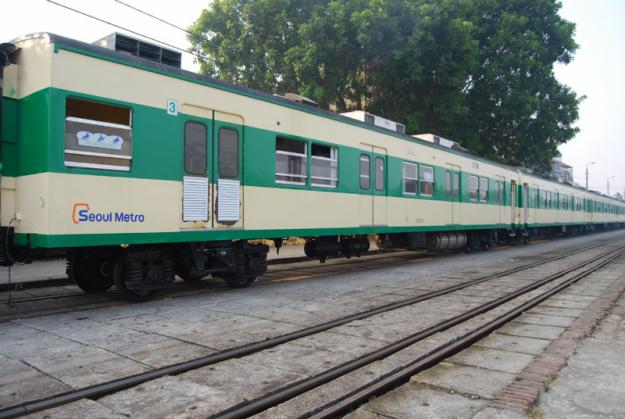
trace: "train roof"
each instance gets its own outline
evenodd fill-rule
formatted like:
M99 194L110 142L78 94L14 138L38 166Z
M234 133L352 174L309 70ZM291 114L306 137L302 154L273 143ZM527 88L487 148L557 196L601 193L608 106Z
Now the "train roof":
M31 39L45 39L55 47L94 56L156 72L193 82L232 92L293 109L331 119L344 123L380 133L414 143L462 156L468 158L504 168L511 171L522 171L525 175L571 188L622 203L622 201L574 185L562 184L544 176L533 173L528 173L521 168L511 166L484 158L466 151L452 149L407 135L370 125L358 120L350 118L328 110L312 107L308 105L299 103L283 97L258 90L225 82L218 79L136 56L97 45L73 39L47 32L29 34L11 41L14 44Z

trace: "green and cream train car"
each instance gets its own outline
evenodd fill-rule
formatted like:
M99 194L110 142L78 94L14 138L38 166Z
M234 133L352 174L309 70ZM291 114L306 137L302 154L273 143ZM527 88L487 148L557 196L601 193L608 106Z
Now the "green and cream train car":
M480 158L283 98L231 85L168 65L171 52L140 42L138 51L121 51L48 34L36 34L0 46L2 67L0 208L4 264L43 257L68 257L68 274L87 292L102 291L115 284L127 297L144 300L157 289L173 286L175 275L192 282L212 274L235 286L245 286L265 272L268 247L252 240L272 238L278 247L285 236L307 237L306 254L322 259L331 255L358 255L369 248L368 234L378 234L391 246L449 249L489 245L503 239L521 240L538 231L575 231L622 226L625 221L625 203L550 181Z

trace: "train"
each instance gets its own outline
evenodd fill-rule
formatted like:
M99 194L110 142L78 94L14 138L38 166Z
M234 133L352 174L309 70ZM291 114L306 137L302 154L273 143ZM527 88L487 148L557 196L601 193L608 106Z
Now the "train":
M159 289L173 287L176 276L193 283L211 275L235 287L245 287L267 271L268 242L279 248L286 237L304 237L306 255L322 260L334 256L359 256L369 249L369 235L376 235L384 246L401 248L458 249L485 249L499 242L523 243L540 234L576 234L625 226L625 202L534 174L527 170L490 161L454 146L405 134L403 126L367 113L341 115L318 107L298 95L278 96L231 84L181 69L179 53L117 33L91 44L48 33L31 34L0 46L1 87L0 200L1 263L5 265L45 258L66 258L68 275L85 292L102 292L114 286L130 300L147 300Z

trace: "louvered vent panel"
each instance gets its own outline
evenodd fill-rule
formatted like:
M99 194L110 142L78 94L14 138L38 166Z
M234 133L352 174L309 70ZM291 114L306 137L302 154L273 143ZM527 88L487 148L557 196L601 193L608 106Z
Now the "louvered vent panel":
M240 217L240 181L236 180L222 179L218 179L218 199L217 203L218 207L217 213L218 221L238 221Z
M185 176L183 180L183 221L208 221L209 196L208 187L208 178L202 177L189 177Z

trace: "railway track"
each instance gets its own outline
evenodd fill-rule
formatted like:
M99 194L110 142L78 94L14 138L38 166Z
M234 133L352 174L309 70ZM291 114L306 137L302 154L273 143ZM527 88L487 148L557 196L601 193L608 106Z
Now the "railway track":
M468 288L537 268L541 271L548 270L545 265L564 260L585 251L593 254L583 261L563 270L558 266L551 268L554 272L495 299L421 330L396 342L313 376L242 403L224 409L215 415L226 417L243 417L257 413L302 394L316 387L392 354L431 336L454 327L503 305L519 297L564 278L549 294L542 294L544 299L561 289L588 275L611 261L625 251L625 243L602 242L590 247L570 251L565 254L484 276L430 292L309 327L290 333L222 351L217 353L127 377L24 403L0 410L0 418L13 417L52 408L86 398L96 399L169 375L178 375L210 365L255 354L268 349L337 328L352 322L369 318L452 294ZM449 355L438 355L433 352L427 355L430 360ZM326 407L345 405L344 398ZM473 342L466 335L453 341ZM358 400L367 396L351 395ZM574 279L564 277L574 273Z
M330 263L311 266L290 266L313 261L307 257L295 257L284 259L277 259L268 262L273 268L253 286L266 285L281 282L314 278L335 274L374 269L385 266L387 263L400 264L404 262L412 262L415 258L428 257L448 257L454 253L434 253L422 251L394 251L387 252L369 251L366 256L374 256L374 259L367 259L355 258L349 259L329 258ZM25 317L31 317L35 315L64 313L70 310L92 309L104 305L126 303L119 300L119 293L113 288L101 293L88 294L78 289L65 292L58 292L58 287L78 288L69 281L53 280L41 281L46 284L51 283L55 284L46 294L33 296L5 298L0 301L0 306L5 306L11 305L12 309L4 315L0 309L0 322L9 320L16 316ZM176 289L162 292L154 299L175 298L196 294L211 293L228 288L219 280L205 280L198 284L188 284L178 281ZM30 303L40 303L58 300L60 307L35 307L20 308ZM36 284L25 283L26 289L39 288ZM572 253L595 247L582 247Z
M412 362L397 368L318 408L305 413L300 417L317 419L338 417L349 412L374 397L385 393L406 382L410 377L435 365L439 362L467 348L525 312L607 265L625 253L625 244L604 254L557 274L546 277L516 291L482 305L472 310L440 323L378 350L313 377L275 391L251 401L247 401L218 413L214 417L228 419L248 417L296 397L329 382L396 353L431 336L448 330L532 291L536 290L561 278L568 274L575 273L571 277L546 290L488 322L448 341L432 350L416 358Z
M66 277L60 277L36 281L20 282L12 282L11 287L12 291L19 291L52 287L73 286L75 283ZM269 259L267 263L270 266L274 266L278 267L284 265L291 265L306 262L310 262L315 260L305 256ZM390 255L398 253L407 253L401 250L390 249L388 250L370 250L360 255L363 257L381 255ZM355 263L356 257L347 260L341 257L328 257L326 261L337 262ZM0 284L0 292L4 293L9 290L9 284ZM7 303L7 300L0 300L0 303ZM18 301L18 298L13 301Z
M314 278L336 274L379 268L388 264L400 264L404 262L411 262L422 256L425 252L415 251L396 251L388 253L380 253L372 252L368 255L374 258L360 259L336 259L332 263L292 267L293 264L314 263L310 258L290 258L286 262L283 258L277 263L273 263L273 269L260 279L254 286L262 286L287 281ZM0 300L0 322L10 320L18 316L22 318L48 314L57 314L74 310L91 309L110 304L125 305L126 301L120 299L119 293L113 288L104 292L93 294L87 294L80 290L65 292L58 292L58 286L50 289L48 294L14 298ZM191 295L212 293L230 289L219 279L208 279L196 284L189 284L179 281L175 290L161 292L159 298L177 298ZM58 308L54 306L50 307L29 306L30 303L52 302L58 302ZM62 289L67 284L61 284ZM1 305L5 307L4 312Z

